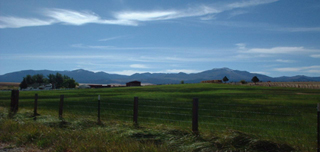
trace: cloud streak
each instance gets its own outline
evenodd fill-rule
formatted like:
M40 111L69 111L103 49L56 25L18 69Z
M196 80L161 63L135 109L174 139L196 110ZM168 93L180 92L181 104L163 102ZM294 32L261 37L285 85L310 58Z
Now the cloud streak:
M10 17L0 17L0 28L18 28L32 26L41 26L50 25L56 23L56 21L52 19L44 20L33 18L28 18Z
M283 28L277 29L277 31L292 32L320 32L320 27L297 27L295 28Z
M131 64L130 67L133 68L144 69L149 68L145 65L141 64Z
M277 68L273 69L276 71L283 72L300 72L315 73L320 73L320 66L318 65L316 65L314 66L298 67L291 67L281 68Z
M247 48L245 43L239 43L235 45L238 47L238 51L239 53L248 54L284 54L300 54L316 52L320 52L320 50L311 49L307 49L307 48L301 46L299 47L287 47L281 46L269 48ZM311 57L317 57L317 55L311 55Z
M78 26L91 23L98 24L120 25L133 26L138 26L142 22L154 21L169 20L181 18L192 17L200 17L200 19L206 19L206 20L214 18L214 15L227 11L233 10L234 9L243 8L261 5L275 2L278 0L251 0L245 1L224 4L223 6L209 5L201 5L179 10L162 10L140 11L121 11L113 13L113 17L110 19L104 19L98 15L93 12L89 11L76 11L72 10L55 8L47 9L43 9L40 13L46 17L46 19L28 18L23 18L11 16L4 17L0 17L0 28L18 28L32 26L42 26L55 24L74 25Z

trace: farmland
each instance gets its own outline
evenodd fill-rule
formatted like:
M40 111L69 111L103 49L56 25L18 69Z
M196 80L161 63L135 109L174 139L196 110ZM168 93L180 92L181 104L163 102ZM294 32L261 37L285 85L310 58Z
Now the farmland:
M238 150L267 151L262 148L281 148L273 151L316 151L317 114L316 106L320 101L320 90L312 89L254 86L218 84L185 84L181 85L171 85L93 89L85 89L45 91L20 91L19 111L12 119L8 119L8 111L10 103L10 92L1 92L0 96L1 130L0 142L8 144L12 147L32 147L36 149L51 151L175 151L215 151ZM199 135L193 135L191 129L192 101L195 96L199 99ZM133 125L132 121L133 97L139 97L139 125ZM64 95L64 106L63 119L59 120L58 115L59 99L60 95ZM101 95L101 118L102 124L97 124L97 95ZM38 104L38 115L36 120L32 117L35 93L39 95Z

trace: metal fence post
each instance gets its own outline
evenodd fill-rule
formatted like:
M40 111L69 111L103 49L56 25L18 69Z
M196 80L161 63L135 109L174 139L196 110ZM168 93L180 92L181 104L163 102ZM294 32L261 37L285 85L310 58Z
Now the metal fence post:
M197 134L199 133L198 128L198 98L193 98L193 103L192 114L193 112L192 117L192 129L193 133Z
M64 99L64 95L60 95L60 99L59 110L59 119L62 120L63 106Z
M317 152L320 152L320 128L319 130L320 124L320 103L318 103L317 106Z
M133 121L135 125L138 125L138 97L134 97L134 105L133 109L134 107L133 112Z
M100 95L98 95L98 124L101 124L100 113Z
M10 112L9 111L10 115L15 114L17 113L18 109L19 95L19 90L12 90L11 93L11 97Z

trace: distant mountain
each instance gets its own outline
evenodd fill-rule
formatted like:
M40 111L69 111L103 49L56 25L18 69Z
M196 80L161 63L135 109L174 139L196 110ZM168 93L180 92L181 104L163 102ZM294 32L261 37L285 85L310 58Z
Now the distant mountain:
M52 74L60 73L63 75L67 75L73 78L80 83L94 83L103 84L118 83L123 84L130 81L137 80L143 83L162 84L169 84L180 83L182 80L186 83L198 83L204 80L221 80L225 76L229 77L229 82L238 82L241 80L251 81L252 77L256 76L262 81L283 82L306 81L320 81L320 77L309 77L300 75L291 77L275 77L275 78L260 74L252 73L245 71L234 70L227 68L215 68L215 69L204 71L199 73L195 73L187 74L182 72L178 73L137 73L130 76L121 75L115 74L110 74L103 72L94 72L86 70L81 69L70 71L60 71L38 70L27 70L9 73L0 76L0 82L21 82L23 78L27 75L43 74L45 76Z

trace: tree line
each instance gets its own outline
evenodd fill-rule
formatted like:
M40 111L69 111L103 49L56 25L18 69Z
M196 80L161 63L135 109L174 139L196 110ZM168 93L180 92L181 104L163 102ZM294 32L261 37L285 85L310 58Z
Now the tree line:
M256 76L255 76L250 80L256 84L256 82L259 82L260 81L258 77ZM230 80L225 76L222 80L224 81L225 84L226 82ZM241 80L240 83L244 84L247 83L245 80Z
M52 89L67 88L74 88L78 85L80 85L73 79L66 75L62 75L59 73L54 74L49 74L46 78L44 75L40 74L32 75L34 76L28 75L25 77L23 79L19 86L20 86L21 89L24 89L28 87L39 87L39 86L51 83L52 85Z

